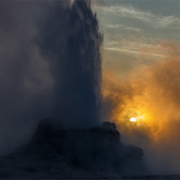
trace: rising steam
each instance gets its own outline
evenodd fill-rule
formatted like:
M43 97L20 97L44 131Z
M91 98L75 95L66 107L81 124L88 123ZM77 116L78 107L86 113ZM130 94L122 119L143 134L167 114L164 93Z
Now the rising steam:
M103 78L103 95L105 104L104 108L107 113L105 116L118 124L121 133L125 142L137 144L145 150L145 159L149 168L152 173L180 173L180 167L179 157L180 147L179 141L180 135L180 93L180 46L176 43L168 43L166 42L161 45L166 53L163 58L156 58L156 60L147 65L147 63L134 68L134 69L126 80L119 80L111 73L104 72ZM137 122L133 123L129 120L132 116L137 118Z
M0 80L0 154L7 153L26 141L31 137L36 125L38 121L44 118L52 118L69 127L78 127L91 126L97 124L100 116L100 101L101 97L100 93L101 79L101 65L100 46L102 41L102 37L98 30L98 22L96 16L91 9L91 5L89 0L80 0L70 1L66 0L64 1L1 1L0 4L0 47L1 45L0 54L1 73Z
M75 0L71 8L67 8L63 13L61 3L56 3L52 10L53 14L50 14L48 19L41 27L38 38L38 44L41 48L41 52L49 62L51 75L54 81L54 89L53 94L54 100L53 117L59 119L63 122L74 127L95 125L99 119L100 115L100 99L101 67L100 46L102 41L102 37L98 30L98 23L96 17L93 13L90 6L90 1ZM62 22L62 17L64 18Z

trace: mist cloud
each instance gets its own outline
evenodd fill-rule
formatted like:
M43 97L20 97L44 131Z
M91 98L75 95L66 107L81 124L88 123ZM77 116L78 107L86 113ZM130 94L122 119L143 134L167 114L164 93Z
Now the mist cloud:
M179 44L174 42L170 43L166 42L162 44L167 53L165 58L157 59L149 64L143 64L134 68L134 69L130 74L127 80L119 80L112 74L114 72L104 73L103 88L103 93L105 105L104 107L105 117L117 123L125 143L133 143L143 148L147 164L152 173L178 173L180 172L178 159L180 147L178 143L180 136L179 130L180 122L180 114L179 110L180 102L179 87L180 79ZM136 123L129 122L131 117L139 118Z
M9 2L2 1L0 4L1 13L0 26L0 42L1 46L0 53L0 61L1 67L0 74L0 118L1 146L0 153L7 152L10 148L14 147L17 141L24 141L32 130L34 125L38 118L42 118L43 114L47 112L46 110L50 103L50 99L46 94L50 92L52 81L48 71L48 66L39 53L39 51L32 41L33 37L35 37L37 30L34 22L34 18L40 15L41 4L36 2Z

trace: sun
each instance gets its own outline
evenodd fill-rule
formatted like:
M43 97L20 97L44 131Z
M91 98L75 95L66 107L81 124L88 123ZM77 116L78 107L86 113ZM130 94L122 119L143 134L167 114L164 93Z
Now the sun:
M130 119L131 122L136 122L138 120L134 117L133 117L131 118Z

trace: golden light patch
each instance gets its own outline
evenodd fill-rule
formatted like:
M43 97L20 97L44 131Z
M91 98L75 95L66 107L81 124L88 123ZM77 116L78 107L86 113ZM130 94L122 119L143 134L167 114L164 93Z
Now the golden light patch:
M142 59L139 64L132 69L127 78L121 79L112 71L103 71L102 91L103 99L106 105L105 108L108 107L108 117L111 121L116 123L117 127L123 135L124 141L130 143L138 145L143 148L147 159L153 166L155 164L161 168L162 166L162 162L167 162L168 158L167 168L172 167L177 167L176 169L179 174L180 170L180 163L178 157L179 157L180 147L179 141L180 137L180 93L180 44L173 43L165 43L161 45L166 56L163 58L158 58L151 61L146 61L146 57L142 56ZM147 156L151 154L153 158Z
M131 117L133 118L130 118L131 123L132 122L136 122L137 121L135 117Z

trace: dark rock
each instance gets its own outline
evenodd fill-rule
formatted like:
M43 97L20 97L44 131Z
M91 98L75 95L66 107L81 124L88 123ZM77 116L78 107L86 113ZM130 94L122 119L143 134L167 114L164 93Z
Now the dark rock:
M102 128L109 129L111 129L116 130L116 126L115 123L113 123L105 121L105 122L102 123Z
M122 174L139 174L145 171L143 160L143 149L133 146L127 146L123 145L120 141L120 133L116 129L114 123L105 122L102 126L98 127L93 127L81 129L63 129L53 128L54 125L51 120L46 119L39 122L38 126L33 136L31 141L26 145L20 148L16 151L7 157L13 161L25 158L26 166L21 167L24 172L31 173L35 173L35 171L39 169L43 170L43 169L48 167L48 173L52 168L52 171L58 167L61 171L64 167L72 169L76 171L82 170L85 172L116 172ZM29 162L40 162L42 167L27 164Z
M106 171L110 169L123 173L139 172L144 164L142 160L143 154L143 149L133 146L127 146L123 145L120 141L120 133L116 129L115 123L104 122L100 127L94 127L82 129L54 129L50 120L44 120L40 121L31 141L24 150L24 154L28 155L33 154L34 157L39 160L50 160L55 162L58 158L62 161L68 164L71 168L76 169L80 168L86 170L101 170Z

